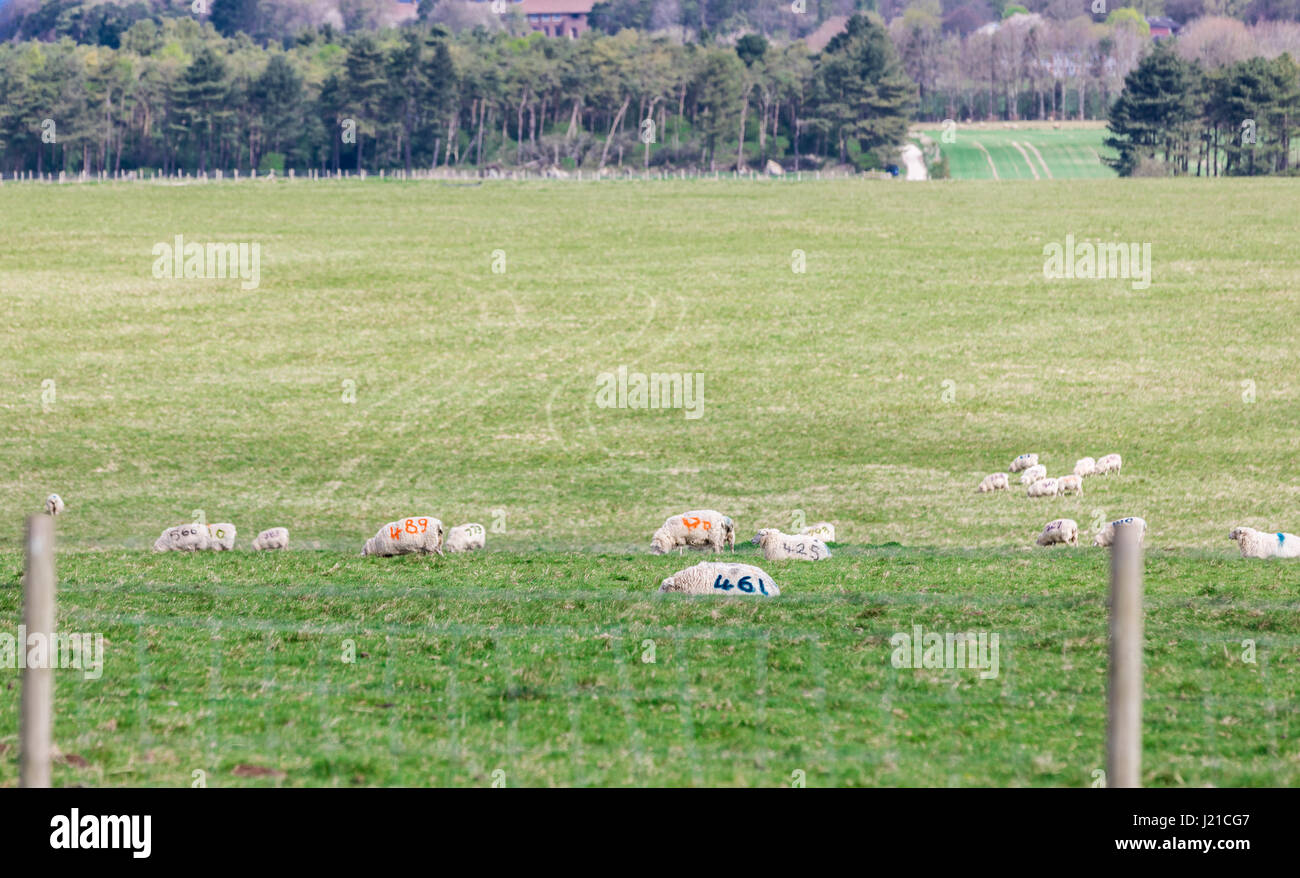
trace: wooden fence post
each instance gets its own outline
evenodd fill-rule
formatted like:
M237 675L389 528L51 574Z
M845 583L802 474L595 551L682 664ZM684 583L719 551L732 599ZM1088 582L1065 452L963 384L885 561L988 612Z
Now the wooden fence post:
M1116 524L1112 547L1110 581L1110 634L1106 786L1112 788L1135 788L1141 786L1141 760L1143 681L1143 568L1140 524Z
M24 667L21 699L20 742L20 786L26 788L49 788L51 781L53 678L53 665L57 656L57 644L54 640L55 615L54 525L52 516L39 514L28 517L26 540L26 573L24 581L24 623L27 634L40 633L46 638L46 660L41 667ZM22 641L16 648L27 651L27 643Z

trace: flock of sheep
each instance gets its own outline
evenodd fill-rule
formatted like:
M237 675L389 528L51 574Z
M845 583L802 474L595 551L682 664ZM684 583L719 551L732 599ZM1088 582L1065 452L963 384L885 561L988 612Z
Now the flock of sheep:
M408 517L387 523L362 546L362 556L387 556L470 552L485 549L486 529L479 523L462 524L445 531L441 520L431 515ZM1051 478L1035 453L1016 456L1007 471L990 474L977 486L980 494L1009 489L1010 474L1019 472L1028 497L1056 496L1071 493L1081 495L1084 477L1121 472L1122 460L1119 454L1080 458L1071 474ZM703 561L662 580L659 591L692 594L780 595L779 587L763 569L749 564ZM664 554L689 548L721 553L726 546L734 552L736 527L733 519L713 509L699 509L671 516L651 535L650 554ZM835 542L835 525L824 522L803 528L798 534L787 534L776 528L761 528L750 542L758 546L766 560L820 561L832 557L826 542ZM154 551L226 551L234 549L237 528L231 523L189 523L165 529L154 545ZM1237 542L1243 558L1300 557L1300 537L1291 534L1262 532L1246 526L1232 529L1229 538ZM1035 542L1040 546L1078 545L1079 529L1075 520L1062 518L1048 522ZM1143 518L1129 517L1109 522L1094 535L1093 546L1111 546L1119 525L1137 525L1140 545L1148 528ZM289 530L281 526L261 531L251 544L254 551L283 550L289 545ZM61 496L52 493L45 502L45 512L55 517L66 509Z

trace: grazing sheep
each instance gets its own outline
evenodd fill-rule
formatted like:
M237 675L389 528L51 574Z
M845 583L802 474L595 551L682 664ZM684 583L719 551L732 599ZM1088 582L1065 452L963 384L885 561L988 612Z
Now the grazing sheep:
M1141 517L1129 517L1113 521L1107 524L1096 534L1092 543L1093 547L1104 547L1113 545L1117 525L1137 525L1139 529L1138 545L1143 545L1147 526L1146 522Z
M1084 457L1077 461L1072 472L1079 477L1084 477L1096 474L1096 461L1091 457Z
M1038 455L1033 453L1028 453L1020 455L1013 460L1008 470L1013 473L1028 469L1038 464Z
M286 549L289 541L289 532L287 528L281 527L275 527L262 532L253 540L252 547L254 551L277 550Z
M827 543L836 541L836 533L834 524L826 522L822 522L805 527L801 529L800 534L818 537Z
M206 525L212 540L209 548L216 551L226 551L233 550L236 537L236 530L234 525L229 523L218 523Z
M721 552L723 545L729 545L734 551L735 527L732 519L715 510L692 510L670 518L652 535L651 554L664 554L675 548L680 550L685 547L700 548L711 548L714 553Z
M206 526L198 523L192 523L165 529L153 547L154 552L173 551L204 551L212 548L212 538Z
M1078 542L1078 524L1072 519L1057 519L1047 524L1035 543L1039 546L1047 546L1059 543L1077 546Z
M1112 472L1119 473L1121 470L1122 460L1120 454L1107 454L1096 461L1095 474L1104 474Z
M1046 466L1037 464L1030 467L1023 472L1021 476L1021 485L1028 486L1038 481L1046 478Z
M1009 477L1007 473L1000 472L987 475L981 482L978 487L979 493L986 493L1001 490L1008 490L1009 486Z
M1058 478L1059 488L1059 493L1063 495L1069 493L1074 493L1082 496L1083 476L1076 474L1070 474Z
M414 516L387 523L363 545L362 556L391 556L416 553L442 555L443 526L440 520L432 516Z
M445 550L450 553L466 552L484 549L486 531L483 525L475 523L468 523L451 528L447 534L444 546Z
M1043 478L1029 485L1026 493L1028 497L1034 498L1048 496L1055 496L1061 493L1060 479L1055 478Z
M1262 532L1249 527L1242 526L1232 529L1229 538L1238 542L1242 558L1268 558L1272 557L1291 558L1300 556L1300 537L1285 532Z
M815 561L831 557L831 553L822 540L809 535L787 535L776 529L760 529L751 542L760 546L766 560L796 560Z
M780 594L778 586L765 571L753 565L717 562L700 562L692 567L686 568L663 580L659 589L660 593L675 592L694 595L737 595L776 596Z
M65 508L64 500L57 494L50 494L45 501L45 512L52 516L56 516L62 513Z

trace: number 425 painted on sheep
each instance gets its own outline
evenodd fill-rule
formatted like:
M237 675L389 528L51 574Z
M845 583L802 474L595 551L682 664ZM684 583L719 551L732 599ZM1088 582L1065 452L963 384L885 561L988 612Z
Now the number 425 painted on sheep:
M729 579L725 579L722 575L718 575L714 584L714 589L728 591L734 588L746 593L752 593L754 590L754 585L750 576L747 575L741 578L734 586ZM758 586L759 590L762 594L767 595L764 581L760 578L758 581Z

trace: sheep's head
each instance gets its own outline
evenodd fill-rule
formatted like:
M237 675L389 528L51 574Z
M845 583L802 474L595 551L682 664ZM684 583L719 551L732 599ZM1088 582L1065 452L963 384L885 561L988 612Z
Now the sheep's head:
M1095 535L1091 546L1098 547L1106 546L1108 542L1105 537L1106 531L1102 530Z
M58 515L64 510L64 503L58 494L51 494L47 499L45 505L46 512L51 515Z
M674 591L674 580L671 576L662 580L660 587L660 592Z
M735 540L735 525L733 520L728 517L723 517L724 538L727 545L734 548Z
M752 539L751 542L754 545L761 545L763 540L767 534L771 533L774 530L769 528L763 528L765 529L760 529Z
M651 554L665 554L673 548L675 543L671 535L665 529L661 528L653 534L650 550Z
M1229 540L1237 541L1248 532L1248 528L1238 526L1232 529L1229 536Z

